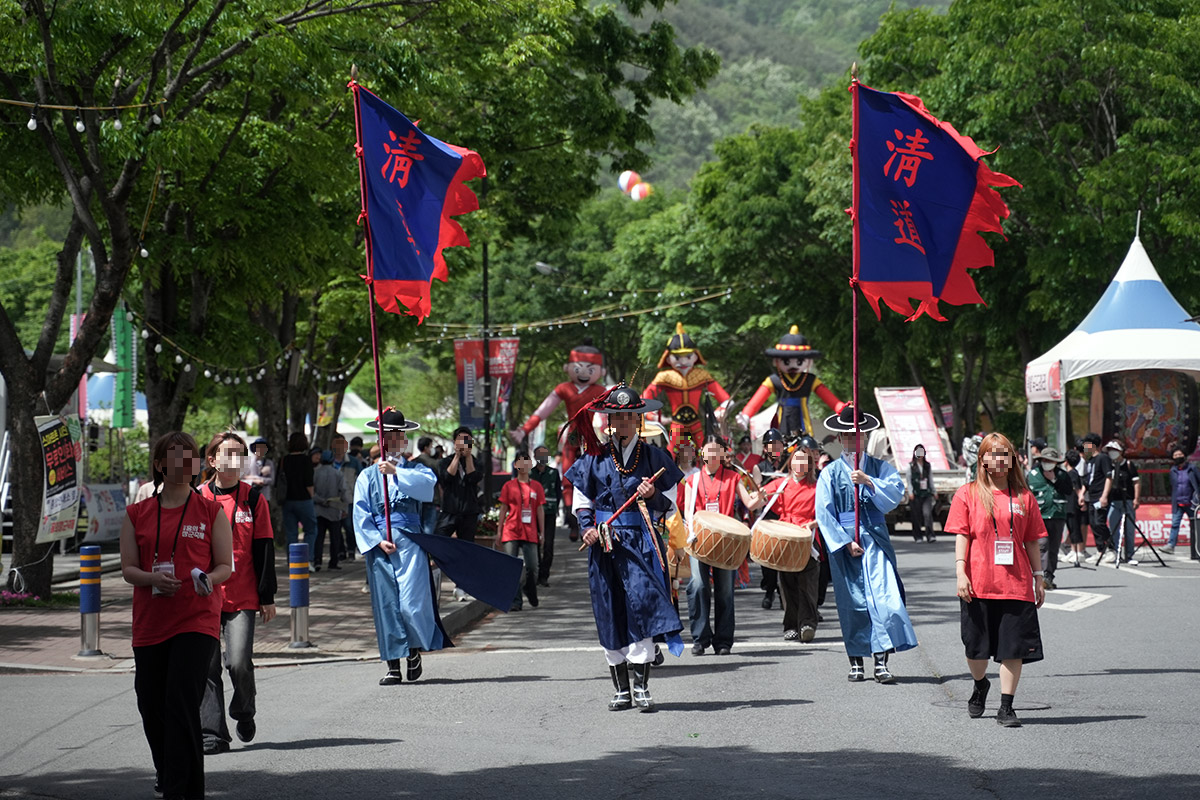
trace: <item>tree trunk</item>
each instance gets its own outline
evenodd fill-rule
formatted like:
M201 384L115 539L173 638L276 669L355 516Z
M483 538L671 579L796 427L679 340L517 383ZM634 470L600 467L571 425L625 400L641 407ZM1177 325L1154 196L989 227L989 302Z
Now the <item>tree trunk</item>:
M14 591L21 589L42 598L48 598L51 591L54 544L34 544L40 523L44 476L41 448L34 417L35 407L42 404L35 394L6 376L10 392L9 413L12 435L11 487L13 500L13 567L8 576L8 588ZM14 402L19 397L23 402Z

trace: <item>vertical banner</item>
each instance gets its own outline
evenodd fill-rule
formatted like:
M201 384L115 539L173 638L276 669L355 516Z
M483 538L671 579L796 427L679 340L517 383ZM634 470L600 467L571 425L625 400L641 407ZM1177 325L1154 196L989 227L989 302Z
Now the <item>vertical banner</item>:
M913 449L920 443L925 447L927 460L934 470L950 470L951 466L943 447L937 423L923 388L875 388L875 394L888 435L897 468L903 472L906 464L911 461Z
M111 428L128 429L134 426L134 378L136 374L134 359L132 325L121 309L112 318L112 346L118 371L114 374L112 406L113 410Z
M481 339L456 339L454 343L459 405L460 424L474 429L483 427L485 400L483 393L483 343ZM497 430L503 430L506 423L519 345L519 338L494 338L489 340L489 366L493 389L493 424Z
M334 424L334 413L336 408L337 394L318 394L317 416L316 427L324 427Z
M74 536L80 494L78 478L82 451L80 422L77 417L35 416L43 454L44 478L44 493L42 507L42 520L35 543L47 543Z

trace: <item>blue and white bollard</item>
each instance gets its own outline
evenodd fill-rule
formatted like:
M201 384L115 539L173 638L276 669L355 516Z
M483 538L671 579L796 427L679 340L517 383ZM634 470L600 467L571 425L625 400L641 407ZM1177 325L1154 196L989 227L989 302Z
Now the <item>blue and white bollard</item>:
M88 545L80 547L80 602L81 624L81 648L78 657L91 657L104 655L99 648L99 617L101 598L101 548L96 545Z
M313 646L309 641L308 621L309 607L309 551L308 544L303 542L288 545L289 576L289 603L291 610L291 636L290 649L309 648Z

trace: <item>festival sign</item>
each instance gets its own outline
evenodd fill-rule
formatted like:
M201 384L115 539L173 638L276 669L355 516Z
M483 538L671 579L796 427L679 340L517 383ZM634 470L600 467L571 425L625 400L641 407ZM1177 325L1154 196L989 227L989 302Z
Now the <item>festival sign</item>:
M933 413L923 388L876 388L875 395L886 426L895 461L898 467L911 461L913 449L919 444L925 447L927 460L933 469L940 470L951 469Z
M485 402L483 394L484 388L483 341L479 339L456 339L454 343L459 405L460 424L474 428L483 427ZM520 338L491 338L489 342L489 374L494 386L493 397L498 426L503 426L511 394Z
M1054 361L1048 364L1035 365L1031 364L1027 365L1025 378L1026 394L1028 402L1045 402L1062 400L1061 361Z
M1136 522L1139 532L1134 542L1141 544L1142 536L1148 537L1153 546L1159 547L1166 544L1169 539L1172 517L1172 507L1168 504L1141 504L1136 511ZM1185 546L1190 544L1190 534L1191 522L1187 514L1183 514L1181 521L1178 543ZM1112 533L1116 535L1117 531L1114 527Z
M41 544L74 536L80 494L78 481L80 460L82 456L81 430L78 418L66 418L55 416L36 416L35 420L42 449L45 480L41 523L35 542Z

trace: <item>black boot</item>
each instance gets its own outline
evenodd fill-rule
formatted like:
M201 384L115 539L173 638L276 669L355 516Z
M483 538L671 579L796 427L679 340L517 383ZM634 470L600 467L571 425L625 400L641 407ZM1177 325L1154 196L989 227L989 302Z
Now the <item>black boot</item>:
M862 657L849 657L850 665L850 670L847 676L847 680L851 682L861 682L865 680Z
M401 663L399 659L387 659L388 671L384 677L380 679L379 685L383 686L398 685L402 683Z
M610 711L617 711L630 709L632 705L629 677L628 664L624 662L616 666L610 666L610 674L614 685L615 693L608 707Z
M411 682L416 680L423 674L423 668L421 655L419 651L413 650L407 658L407 679Z
M762 609L771 609L773 604L774 590L767 589L762 604Z
M641 712L656 712L656 708L648 688L649 678L652 666L648 663L632 665L633 675L633 702Z
M888 657L888 653L876 653L874 656L874 678L876 682L883 684L890 684L895 682L895 678L890 672L887 665Z

